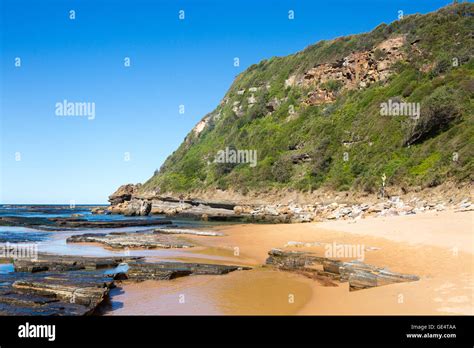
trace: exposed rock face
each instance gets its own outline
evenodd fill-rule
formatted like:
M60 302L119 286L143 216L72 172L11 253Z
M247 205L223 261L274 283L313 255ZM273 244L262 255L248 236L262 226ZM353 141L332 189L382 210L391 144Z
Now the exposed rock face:
M176 214L184 210L191 208L193 206L189 203L183 202L170 202L158 200L153 200L151 209L151 213L154 214L164 214L168 216L171 216Z
M141 184L127 184L119 187L113 194L109 196L109 201L111 205L116 205L123 202L131 200L132 196L138 189L141 185Z
M205 128L209 122L210 120L210 116L208 116L204 118L193 128L193 131L195 135L199 135Z
M312 89L306 100L306 104L312 105L316 105L334 101L337 96L337 90L344 89L348 90L368 87L371 84L378 81L385 81L390 74L392 65L405 57L402 47L406 41L405 36L399 36L385 40L371 51L355 52L350 54L339 61L319 65L309 70L302 76L291 76L285 81L285 86L300 86Z
M131 216L145 216L150 214L152 207L152 203L147 200L139 200L138 199L130 201L125 210L124 215Z
M110 205L112 206L108 207L105 213L109 212L112 214L124 214L130 201L126 201L115 205Z
M228 201L222 202L212 202L189 198L181 199L165 196L158 196L142 198L137 197L106 209L106 212L131 215L152 214L163 214L169 217L173 216L214 221L234 221L280 223L294 223L333 220L352 220L356 221L367 217L409 215L431 210L438 211L455 208L454 199L445 200L442 196L433 197L434 201L429 202L415 197L406 197L410 200L403 201L401 197L392 195L385 191L383 195L379 193L378 200L365 203L339 203L335 202L329 203L318 201L311 204L299 204L292 201L285 204L262 204L240 205ZM81 219L62 219L49 219L56 221L57 226L78 227L121 227L138 225L171 224L169 220L158 220L154 222L150 220L128 220L108 222L88 221ZM304 152L290 155L290 160L295 164L301 164L311 160L311 154ZM16 225L24 218L12 217L0 217L0 225ZM39 219L33 217L29 225L41 225ZM357 137L351 136L352 142L347 145L359 141ZM292 150L298 150L299 144L290 146Z
M199 204L198 206L193 206L190 208L179 212L178 216L192 218L202 218L206 215L206 220L213 221L224 221L239 220L239 217L236 217L233 210L228 209L216 208L209 207L208 205Z
M271 113L273 112L280 107L281 103L281 101L277 98L275 97L266 104L266 109Z

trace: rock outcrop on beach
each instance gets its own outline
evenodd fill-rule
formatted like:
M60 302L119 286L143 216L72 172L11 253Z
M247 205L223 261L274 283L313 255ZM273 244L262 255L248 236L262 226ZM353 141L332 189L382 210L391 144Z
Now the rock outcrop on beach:
M346 220L356 222L361 219L372 217L380 217L412 215L432 211L452 210L459 212L473 210L474 206L468 198L457 201L439 197L429 200L416 197L407 197L405 201L401 196L392 196L388 198L380 198L374 201L345 203L315 201L311 204L304 204L295 202L272 204L245 204L229 203L225 204L209 203L191 200L182 204L157 198L145 201L150 205L152 214L163 214L170 218L175 217L197 219L209 221L232 221L278 223L292 223L319 222L331 220ZM104 211L117 212L117 207L111 206ZM224 208L213 208L212 205L226 207ZM121 213L126 214L123 210Z
M145 216L150 214L152 206L151 204L152 203L147 200L140 200L134 199L129 202L126 207L124 215L131 216Z
M283 270L295 272L320 281L325 277L331 280L337 280L341 282L348 282L351 291L386 285L395 283L416 281L420 278L415 275L397 273L393 272L386 268L382 268L367 264L358 260L354 260L345 262L335 259L324 257L320 257L308 252L286 251L275 249L268 252L269 256L265 263ZM322 270L314 267L316 265L322 266Z
M139 184L133 185L135 184L127 184L119 187L114 193L109 196L109 201L112 205L116 205L131 200L133 194L139 189L141 185Z

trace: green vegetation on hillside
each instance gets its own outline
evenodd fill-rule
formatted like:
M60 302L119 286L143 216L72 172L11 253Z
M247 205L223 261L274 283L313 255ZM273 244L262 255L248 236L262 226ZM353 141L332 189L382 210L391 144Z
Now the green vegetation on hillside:
M323 186L338 190L363 190L371 193L379 189L382 173L387 176L387 185L431 187L438 185L448 179L456 181L469 181L473 179L474 137L473 116L474 71L472 35L474 31L474 4L464 3L446 7L434 13L408 16L389 25L382 24L369 33L320 42L293 55L285 57L274 57L254 65L238 76L220 105L206 117L209 121L201 133L190 132L185 141L165 162L158 172L141 187L143 191L159 188L163 192L169 191L178 192L207 188L234 189L243 192L268 188L292 188L300 190L313 190ZM408 57L394 66L393 72L387 81L374 83L363 89L344 90L338 81L327 81L323 88L338 95L334 102L319 105L307 105L304 101L310 90L299 86L285 87L285 80L294 75L301 75L317 65L341 60L352 52L371 50L382 41L402 34L407 36L403 49ZM213 163L217 151L227 148L257 150L258 164L253 168L245 163ZM421 104L420 119L403 116L380 116L380 105L390 99ZM384 56L384 52L375 50L374 57L381 60ZM256 101L250 105L248 101L252 93ZM235 101L242 110L235 112ZM249 93L251 87L258 87L257 91ZM415 42L418 50L412 49Z

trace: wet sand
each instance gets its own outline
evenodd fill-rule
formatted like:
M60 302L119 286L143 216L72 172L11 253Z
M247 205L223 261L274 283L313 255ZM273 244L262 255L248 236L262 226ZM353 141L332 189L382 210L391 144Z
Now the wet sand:
M280 315L286 315L298 313L311 298L313 281L300 276L272 270L258 268L248 271L233 272L222 276L193 276L180 278L169 281L146 281L141 283L127 284L122 289L112 290L114 310L107 314L120 315L145 315L149 314L170 315L221 315L225 314L242 315L257 315L261 314Z
M223 276L194 276L164 282L156 281L123 285L113 297L114 309L107 314L280 314L327 315L348 314L474 314L474 237L473 212L456 213L452 211L446 211L407 216L364 219L356 222L340 221L304 224L264 225L255 224L226 226L214 228L227 235L220 237L191 236L190 239L201 247L187 250L171 258L186 261L214 262L223 259L227 262L256 266L252 271L239 271ZM314 281L299 275L261 268L271 248L285 248L291 250L308 250L324 256L323 245L306 247L284 246L291 241L314 243L362 244L373 249L365 251L364 262L383 267L389 267L392 271L415 274L421 277L421 281L395 284L358 291L349 292L347 282L335 287L325 287ZM183 294L186 303L178 302Z

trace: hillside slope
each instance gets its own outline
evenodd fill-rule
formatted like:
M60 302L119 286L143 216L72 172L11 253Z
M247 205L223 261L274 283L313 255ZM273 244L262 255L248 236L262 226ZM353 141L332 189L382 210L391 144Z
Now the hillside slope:
M216 109L204 117L188 135L178 149L170 155L160 169L140 188L140 192L191 192L198 189L218 189L239 191L243 193L271 188L278 189L314 190L320 188L374 192L380 190L383 175L387 186L410 187L434 187L446 180L457 182L471 182L473 178L474 133L473 120L474 64L473 60L474 4L464 3L443 8L432 14L407 16L388 25L382 24L369 33L344 37L318 43L287 57L274 57L251 66L238 76ZM241 151L240 163L233 161L232 150Z

